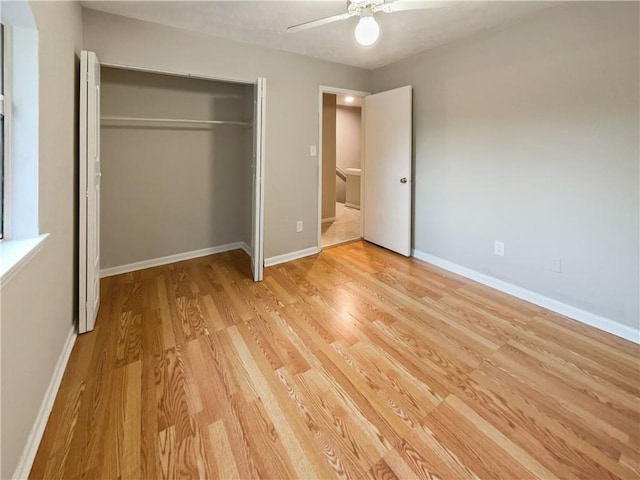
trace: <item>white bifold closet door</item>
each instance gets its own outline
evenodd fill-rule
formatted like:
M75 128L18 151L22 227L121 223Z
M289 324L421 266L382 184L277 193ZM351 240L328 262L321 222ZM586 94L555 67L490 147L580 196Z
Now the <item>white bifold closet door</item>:
M264 255L264 180L265 118L266 94L266 78L259 78L254 89L254 143L252 165L253 184L252 193L252 209L251 262L254 281L263 281Z
M100 305L100 102L100 64L94 52L82 51L81 56L79 131L80 142L79 167L79 333L85 333L93 330ZM254 127L254 153L252 163L253 174L252 197L252 216L251 259L254 281L261 281L263 277L264 255L264 172L265 150L265 111L266 79L258 78L255 88Z
M100 303L100 179L101 175L100 162L100 65L94 52L81 51L79 135L79 273L79 334L93 330Z
M406 256L411 255L411 243L412 191L411 187L412 171L412 86L406 86L365 97L364 146L365 151L364 180L364 236L365 240Z

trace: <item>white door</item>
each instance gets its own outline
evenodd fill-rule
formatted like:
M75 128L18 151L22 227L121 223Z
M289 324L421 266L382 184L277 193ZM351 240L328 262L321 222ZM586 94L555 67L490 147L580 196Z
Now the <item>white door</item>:
M100 65L94 52L81 51L80 97L80 116L79 189L79 318L79 334L93 330L100 303L100 244L100 161Z
M406 256L410 256L411 244L412 191L411 187L412 171L412 86L407 86L365 97L364 174L364 236L365 240Z
M265 117L266 95L266 78L259 78L256 84L254 92L254 143L252 169L253 173L252 204L252 212L251 259L254 281L263 281L264 254L264 171L265 149Z

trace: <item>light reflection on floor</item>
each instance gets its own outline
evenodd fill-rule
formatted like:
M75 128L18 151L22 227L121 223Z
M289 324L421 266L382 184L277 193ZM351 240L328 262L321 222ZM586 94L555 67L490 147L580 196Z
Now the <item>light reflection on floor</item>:
M331 246L360 238L360 210L347 207L342 203L336 202L336 219L329 223L322 223L322 232L321 243L322 247Z

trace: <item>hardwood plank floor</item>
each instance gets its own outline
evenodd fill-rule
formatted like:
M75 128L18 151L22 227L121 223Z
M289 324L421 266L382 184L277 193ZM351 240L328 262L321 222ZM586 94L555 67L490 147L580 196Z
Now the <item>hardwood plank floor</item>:
M31 472L31 478L148 479L173 478L421 478L524 478L640 479L640 347L421 262L404 258L361 241L326 250L319 255L265 269L264 283L251 282L248 258L239 250L103 279L102 304L95 330L77 340Z

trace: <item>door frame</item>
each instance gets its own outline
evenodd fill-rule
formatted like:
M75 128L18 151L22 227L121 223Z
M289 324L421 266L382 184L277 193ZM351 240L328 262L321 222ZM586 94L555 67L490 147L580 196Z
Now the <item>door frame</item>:
M322 172L323 116L323 94L327 93L339 95L350 95L360 97L370 96L370 92L320 85L319 88L319 99L318 108L319 116L318 155L318 191L317 198L318 202L317 237L317 250L319 253L322 249L321 239L322 233ZM363 180L365 172L364 139L364 103L362 104L361 111L361 175L360 208L361 212L364 208L364 197ZM364 216L360 214L360 237L363 233Z
M159 74L205 80L224 82L247 84L256 84L258 77L252 78L239 78L215 76L194 73L165 70L155 68L114 63L112 62L101 62L101 67L115 68L119 69Z

